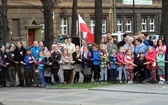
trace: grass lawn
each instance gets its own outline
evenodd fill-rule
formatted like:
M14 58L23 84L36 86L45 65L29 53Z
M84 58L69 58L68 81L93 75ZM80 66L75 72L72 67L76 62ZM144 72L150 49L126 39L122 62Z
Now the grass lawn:
M105 84L103 83L96 84L94 83L79 83L77 84L60 84L51 86L48 88L55 89L59 88L62 89L86 89L98 87L107 86L114 85L110 83Z

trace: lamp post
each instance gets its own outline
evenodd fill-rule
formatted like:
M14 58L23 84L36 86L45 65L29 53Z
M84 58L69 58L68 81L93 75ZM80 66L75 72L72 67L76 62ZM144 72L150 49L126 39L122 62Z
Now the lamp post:
M135 0L133 0L133 35L135 35L136 28L135 17Z

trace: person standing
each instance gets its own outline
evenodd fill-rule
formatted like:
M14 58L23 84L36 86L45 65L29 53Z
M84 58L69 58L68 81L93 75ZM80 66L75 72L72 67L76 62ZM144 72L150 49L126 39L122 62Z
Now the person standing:
M123 45L125 46L123 46L126 52L126 50L131 50L133 54L134 52L134 45L132 43L132 39L130 38L125 42L127 43Z
M2 70L6 67L6 66L3 61L0 55L0 88L5 86L6 82L4 85L3 72Z
M112 53L109 57L109 62L110 76L110 80L112 83L116 83L117 71L117 65L118 67L117 62L116 50L112 50Z
M124 57L125 67L126 72L127 70L128 80L128 84L134 83L133 82L133 72L134 66L138 66L134 64L134 56L132 50L127 50Z
M21 42L17 42L17 45L15 51L14 49L14 54L15 56L14 57L16 62L18 62L18 64L16 66L16 70L18 74L19 83L19 87L20 86L24 87L24 67L25 63L24 62L24 58L26 54L26 50L23 46L23 43Z
M41 52L43 51L39 52L39 57L37 58L37 62L36 63L38 68L40 79L40 85L41 87L45 87L46 85L46 83L44 77L44 57L45 59L43 52Z
M165 62L168 62L166 61L165 60L165 55L162 48L159 48L157 56L157 62L158 68L157 73L159 77L159 84L164 84L165 80Z
M71 57L72 57L72 53L75 52L75 44L72 43L72 38L68 37L67 39L67 43L65 44L64 48L68 49L68 51ZM73 65L71 68L72 70L70 72L70 83L72 83L73 79L73 67L74 69Z
M118 51L117 45L115 43L114 45L113 38L111 38L108 40L107 47L107 51L110 56L112 54L112 50L114 50Z
M134 39L135 46L134 50L135 54L135 57L138 57L140 52L142 52L146 53L147 52L146 49L147 51L147 46L144 44L140 38L139 38L135 40Z
M93 45L93 49L92 56L93 54L91 61L92 59L93 65L94 75L94 79L95 83L98 83L99 82L100 74L100 65L101 61L100 63L101 60L100 55L99 46L95 44Z
M39 52L41 51L41 47L39 45L37 41L34 41L33 46L31 49L31 51L33 58L35 62L35 64L39 56ZM34 64L33 67L34 71L33 69L33 80L35 88L37 85L38 87L39 82L38 78L39 80L38 76L39 78L38 73L37 65Z
M72 55L73 61L76 62L72 65L74 65L75 76L74 77L74 83L78 83L79 81L80 75L81 69L82 71L81 64L81 55L80 48L77 44L76 49L76 50Z
M43 42L41 40L39 43L40 48L41 46L41 50L45 55L48 51L48 48L44 46Z
M156 60L156 56L157 58L156 50L155 52L151 46L149 46L148 49L147 53L145 59L146 57L147 62L150 62L150 64L147 64L147 68L150 72L150 76L152 80L151 82L153 83L157 83L156 76L156 67L157 69Z
M2 87L6 87L7 73L6 67L5 69L4 67L1 69L2 73L1 71L2 75L1 73L2 76L1 81ZM3 64L7 65L6 64L6 62L7 54L5 50L5 46L3 44L0 48L0 55L3 62Z
M16 84L16 74L15 65L19 63L20 62L16 62L14 59L14 55L15 57L14 52L14 47L10 46L9 49L8 53L7 54L7 61L6 59L7 71L9 76L9 80L8 81L10 84L10 86L15 86Z
M26 63L25 68L25 86L27 87L31 87L33 84L32 80L33 78L33 67L34 61L32 56L31 51L32 50L28 49L27 48L26 55L24 58L24 62Z
M119 72L118 76L119 74L118 78L119 76L119 82L121 85L122 81L122 75L124 71L124 73L125 79L124 77L125 81L126 84L127 80L127 71L125 69L125 65L124 58L125 52L123 47L121 46L119 49L118 53L117 54L118 68Z
M166 54L166 49L167 49L166 45L165 45L163 40L159 39L157 42L156 52L158 55L159 49L162 49L163 50L163 54Z
M71 58L69 51L68 53L68 49L64 48L62 53L61 60L63 72L64 78L64 84L71 84L72 83L70 79L71 79L70 75L71 76L72 69L71 66L72 68L72 63L74 63L74 61L72 61L72 56Z
M100 52L101 63L100 66L101 70L100 74L101 78L100 80L105 83L107 83L107 68L109 59L108 61L108 55L107 50L105 45L103 45L105 44L101 45Z
M92 61L91 63L92 54L89 50L88 46L84 46L83 48L82 61L82 66L84 78L84 82L88 83L91 82L92 74L91 70L92 68Z
M118 46L119 49L121 47L119 46L124 46L126 43L129 37L129 35L125 34L123 34L123 38L125 38L123 40L119 42L117 46Z
M45 81L47 85L51 85L52 81L52 71L51 73L52 69L53 68L51 68L53 63L51 59L51 53L50 52L46 52L44 60L44 75Z

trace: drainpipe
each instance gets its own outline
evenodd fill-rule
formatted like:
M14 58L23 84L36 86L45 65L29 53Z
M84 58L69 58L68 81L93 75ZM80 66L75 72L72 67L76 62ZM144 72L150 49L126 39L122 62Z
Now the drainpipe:
M116 12L116 0L113 0L114 13L113 15L114 17L114 32L118 31L117 30L117 26L116 28L117 25L117 21Z
M136 28L135 17L135 0L133 0L133 35L135 35Z

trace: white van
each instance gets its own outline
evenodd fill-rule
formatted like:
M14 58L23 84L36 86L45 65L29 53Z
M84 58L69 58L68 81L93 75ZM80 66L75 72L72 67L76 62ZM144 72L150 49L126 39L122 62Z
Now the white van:
M149 40L153 41L154 40L158 40L160 35L149 35Z
M118 41L119 42L123 40L123 34L126 34L124 33L112 33L111 35L112 37L116 37ZM102 37L106 36L105 37L108 35L107 34L103 34Z

